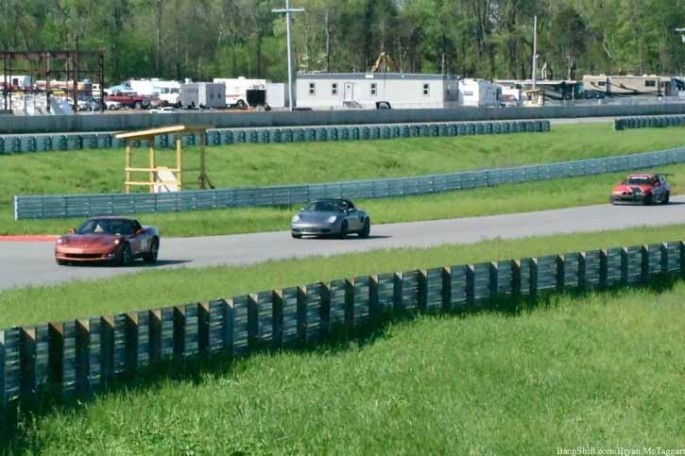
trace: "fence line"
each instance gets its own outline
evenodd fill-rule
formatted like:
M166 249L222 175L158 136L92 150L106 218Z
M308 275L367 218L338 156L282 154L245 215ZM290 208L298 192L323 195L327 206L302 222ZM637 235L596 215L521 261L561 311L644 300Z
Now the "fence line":
M101 215L120 215L140 213L173 212L240 207L271 206L287 206L304 203L320 198L341 197L356 199L371 199L419 195L508 184L591 175L653 167L685 161L685 147L666 150L620 156L523 166L412 177L313 184L293 185L252 188L236 188L159 193L135 193L23 196L14 196L14 220L78 217Z
M389 139L412 137L463 136L468 135L503 134L526 132L550 132L550 120L504 120L506 121L407 123L355 125L300 126L276 127L230 128L208 129L206 133L205 144L212 145L220 145L250 143L282 143L326 141ZM125 141L115 137L116 132L90 132L88 133L61 133L0 135L0 155L46 151L62 151L88 149L125 148ZM175 134L156 135L155 144L157 148L175 148ZM183 135L182 140L184 146L200 145L199 133ZM141 147L147 145L147 141L141 140L132 142L133 147Z
M176 361L219 353L236 357L245 356L261 348L280 348L318 342L329 337L334 327L343 326L352 331L361 325L379 325L382 314L393 313L464 312L488 308L492 299L504 296L535 296L541 293L573 289L586 290L646 283L656 274L685 275L685 242L678 241L474 264L459 265L342 279L172 307L0 330L0 406L4 408L25 400L35 400L47 391L65 398L87 397L139 372L143 368L164 361Z

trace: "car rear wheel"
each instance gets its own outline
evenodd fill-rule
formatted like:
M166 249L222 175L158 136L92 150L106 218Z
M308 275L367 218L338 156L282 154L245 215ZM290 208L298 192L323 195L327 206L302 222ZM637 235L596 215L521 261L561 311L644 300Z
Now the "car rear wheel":
M348 225L346 221L344 222L343 222L340 229L339 236L340 239L344 239L347 237L348 233Z
M152 241L149 252L145 254L144 258L144 262L149 263L154 263L157 261L159 248L159 241L156 237Z
M364 222L364 224L361 232L360 233L360 237L364 238L368 238L370 234L370 219L367 218Z
M122 251L120 257L120 265L123 266L128 266L132 263L133 259L130 247L131 246L127 243L123 246Z

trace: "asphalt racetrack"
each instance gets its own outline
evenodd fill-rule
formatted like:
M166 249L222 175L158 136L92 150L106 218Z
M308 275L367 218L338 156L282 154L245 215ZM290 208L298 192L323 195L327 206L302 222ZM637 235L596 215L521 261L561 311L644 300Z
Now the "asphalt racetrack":
M671 197L671 204L650 206L613 206L608 204L528 213L372 226L371 235L368 239L361 239L353 235L346 239L291 239L289 231L193 238L162 238L158 264L145 266L141 261L130 267L74 266L58 266L54 260L54 241L0 241L0 289L57 283L74 280L87 280L160 268L255 264L264 261L316 255L329 255L404 247L424 248L444 244L465 244L498 238L507 239L634 227L685 223L685 196Z

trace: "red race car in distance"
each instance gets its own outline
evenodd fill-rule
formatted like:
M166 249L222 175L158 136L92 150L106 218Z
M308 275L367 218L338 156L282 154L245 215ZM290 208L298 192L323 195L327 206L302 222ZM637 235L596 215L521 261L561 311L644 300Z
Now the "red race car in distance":
M55 259L58 264L89 263L106 263L126 266L131 264L135 258L141 258L147 263L153 263L157 261L160 242L160 237L157 228L150 226L143 227L137 220L124 217L108 217L94 217L87 220L76 230L70 230L69 234L58 237L55 246Z
M610 199L612 204L633 203L648 205L659 203L664 204L668 204L670 197L670 186L666 181L663 174L641 173L629 175L626 179L616 185L613 189Z

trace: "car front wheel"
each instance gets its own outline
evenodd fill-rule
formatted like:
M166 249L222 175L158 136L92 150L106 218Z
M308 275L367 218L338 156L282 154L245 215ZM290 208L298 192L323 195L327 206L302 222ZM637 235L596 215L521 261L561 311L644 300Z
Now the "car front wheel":
M361 232L360 233L360 237L364 238L368 238L370 234L370 219L367 218L364 222L364 224Z
M157 261L159 248L159 241L156 237L152 241L149 252L144 256L144 261L147 263L154 263Z
M123 266L128 266L132 263L133 259L130 247L131 246L127 243L123 246L122 251L120 257L120 265Z
M344 239L347 237L348 233L348 225L346 221L344 222L343 222L340 229L339 236L340 239Z
M670 200L670 192L667 191L664 196L662 203L663 204L668 204Z

